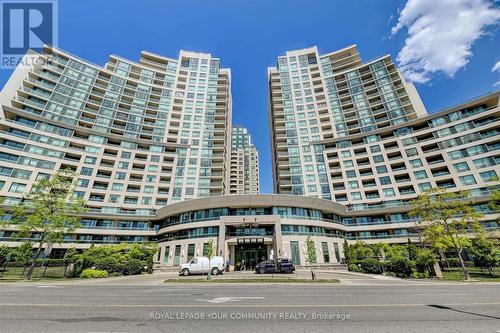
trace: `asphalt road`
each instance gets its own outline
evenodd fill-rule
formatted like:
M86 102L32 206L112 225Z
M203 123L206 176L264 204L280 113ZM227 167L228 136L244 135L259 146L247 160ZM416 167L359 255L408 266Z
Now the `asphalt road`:
M332 284L327 285L285 284L215 284L207 285L199 284L151 285L136 283L114 284L26 284L8 283L0 284L0 332L219 332L427 332L500 332L500 284L451 284L439 283L417 284L352 285Z

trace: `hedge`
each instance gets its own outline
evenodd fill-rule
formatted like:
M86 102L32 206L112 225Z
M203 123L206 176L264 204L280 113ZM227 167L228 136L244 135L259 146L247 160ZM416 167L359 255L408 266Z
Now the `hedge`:
M107 271L103 270L94 269L88 268L90 269L84 269L81 274L80 277L81 278L107 278L109 274L108 273Z

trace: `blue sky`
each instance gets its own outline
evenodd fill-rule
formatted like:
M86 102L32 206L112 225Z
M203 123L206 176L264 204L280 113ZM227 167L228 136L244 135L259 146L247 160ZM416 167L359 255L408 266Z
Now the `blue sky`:
M429 113L499 88L500 72L491 70L500 59L498 28L499 15L498 4L487 0L454 0L448 8L437 8L435 0L362 1L358 0L341 1L325 0L263 0L137 1L59 0L59 47L86 60L103 65L111 53L137 60L141 49L176 58L180 49L207 52L221 59L223 66L232 69L233 123L248 127L260 154L261 186L263 192L272 192L271 160L267 111L267 67L275 65L276 58L289 50L317 45L321 53L327 53L351 44L357 44L362 58L366 60L389 53L396 59L401 53L400 63L405 67L405 72L417 82L416 86ZM11 72L7 70L0 70L0 86L4 85ZM425 29L419 30L421 22L433 22Z

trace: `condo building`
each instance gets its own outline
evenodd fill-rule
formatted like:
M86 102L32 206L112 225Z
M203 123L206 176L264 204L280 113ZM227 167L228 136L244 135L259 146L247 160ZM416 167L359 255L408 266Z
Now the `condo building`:
M258 155L246 128L231 125L231 71L220 67L220 60L207 54L182 51L176 60L143 51L138 63L112 55L105 66L97 66L57 49L47 47L38 64L28 68L18 67L2 90L0 120L0 194L6 207L18 204L36 181L68 167L78 174L77 195L85 199L89 208L80 227L53 246L51 257L61 256L68 247L85 248L92 245L152 241L157 243L156 265L176 266L206 252L210 239L216 243L217 253L233 265L244 259L249 270L263 259L288 257L297 265L305 264L307 236L314 240L318 265L332 265L344 262L343 242L398 243L419 242L419 221L408 216L411 200L428 189L436 187L452 191L467 190L475 209L484 214L481 223L490 234L499 237L499 214L487 204L492 187L497 186L500 173L500 92L491 93L432 114L427 113L414 87L403 79L388 55L363 63L354 46L320 56L315 48L291 51L278 58L278 67L269 69L269 117L273 163L274 194L259 194ZM0 243L15 247L21 240L13 237L15 227L0 229ZM38 235L34 234L29 238L35 245Z
M232 126L231 152L230 173L230 194L255 194L259 193L259 158L257 149L252 143L251 136L246 128L239 126Z
M138 63L113 55L105 66L97 66L56 48L46 47L33 67L18 66L1 92L0 130L2 134L0 141L0 194L7 206L19 203L35 182L62 169L72 169L78 176L76 194L86 200L92 216L83 220L82 229L68 236L68 240L97 242L144 241L154 234L146 217L154 215L155 210L174 202L193 198L227 194L229 190L229 175L231 112L231 74L229 69L221 68L220 61L209 54L181 51L178 58L169 58L142 51ZM3 237L9 237L13 231L3 231Z
M427 113L413 85L405 80L392 62L390 54L368 62L362 62L355 46L350 46L341 50L320 56L316 47L287 52L285 56L278 58L277 67L268 68L269 92L269 112L271 136L274 188L275 193L302 195L332 199L331 183L324 157L321 141L347 137L401 124L426 115Z

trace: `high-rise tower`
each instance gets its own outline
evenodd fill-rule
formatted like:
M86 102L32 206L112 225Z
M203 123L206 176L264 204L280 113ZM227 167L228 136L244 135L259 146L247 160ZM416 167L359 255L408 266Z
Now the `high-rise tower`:
M259 158L257 149L252 143L251 136L246 128L239 126L233 126L232 130L230 176L230 194L255 194L259 193Z
M35 65L28 67L21 66L16 69L1 92L0 128L3 134L0 140L1 151L0 194L8 205L17 203L40 177L47 177L60 169L68 168L79 174L77 194L87 201L91 211L110 213L152 214L155 210L170 203L193 198L227 194L229 190L229 173L231 113L231 70L221 68L220 60L208 54L182 51L176 60L143 51L138 63L113 55L104 67L95 65L55 48L46 47Z
M276 193L303 195L332 199L332 195L330 186L329 171L323 153L325 140L343 138L366 133L407 122L427 114L425 109L413 85L405 81L394 65L389 54L367 62L362 62L355 45L321 56L315 47L287 52L285 56L279 57L277 67L269 68L268 72L270 99L269 107L272 149L274 188Z

